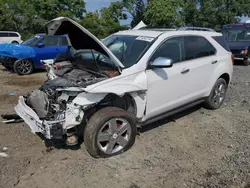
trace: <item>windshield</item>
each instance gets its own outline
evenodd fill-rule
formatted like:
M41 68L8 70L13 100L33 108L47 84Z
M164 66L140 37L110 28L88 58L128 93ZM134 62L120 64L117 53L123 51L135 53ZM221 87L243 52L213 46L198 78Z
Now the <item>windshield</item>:
M42 36L36 35L28 39L22 43L24 45L31 46L35 46L44 38Z
M122 35L111 35L102 41L111 51L121 62L124 66L126 68L130 67L137 63L142 56L149 48L152 44L154 40L154 38L150 37L134 36Z
M250 41L250 29L242 29L244 28L237 30L224 30L223 33L227 41L232 42L239 42Z

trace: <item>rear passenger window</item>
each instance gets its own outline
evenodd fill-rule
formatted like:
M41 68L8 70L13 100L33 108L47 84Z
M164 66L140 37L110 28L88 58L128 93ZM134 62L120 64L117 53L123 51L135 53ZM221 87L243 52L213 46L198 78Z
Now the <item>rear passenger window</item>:
M9 33L9 37L20 37L15 33Z
M185 37L186 55L186 60L190 60L192 59L204 57L208 56L213 55L216 53L216 49L213 46L213 45L208 42L205 38L197 36L187 36L189 37Z
M231 51L226 41L225 40L224 36L216 36L212 37L215 41L221 45L224 49L230 52Z
M0 32L0 37L8 37L8 33L4 32Z
M43 40L43 41L46 47L47 46L58 46L59 42L58 39L60 38L57 36L45 36Z
M60 45L63 46L68 46L68 42L66 37L60 37Z
M151 62L155 60L155 59L159 57L163 57L171 59L173 63L181 62L181 61L185 60L184 53L184 42L183 37L176 37L167 40L158 48L154 54L151 59Z

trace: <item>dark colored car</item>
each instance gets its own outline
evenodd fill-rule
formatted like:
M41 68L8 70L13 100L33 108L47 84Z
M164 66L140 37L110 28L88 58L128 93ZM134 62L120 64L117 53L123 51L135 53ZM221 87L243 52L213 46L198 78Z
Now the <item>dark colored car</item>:
M243 23L241 24L234 24L224 25L222 28L222 32L225 38L228 43L230 49L235 58L235 60L240 60L243 64L247 66L250 65L250 23Z
M17 73L21 75L25 75L30 74L35 70L33 69L39 69L43 68L43 63L42 65L41 60L54 59L57 55L62 53L66 53L69 45L66 35L61 35L53 36L42 34L37 34L25 41L21 44L0 44L0 60L3 66L8 69L12 69Z

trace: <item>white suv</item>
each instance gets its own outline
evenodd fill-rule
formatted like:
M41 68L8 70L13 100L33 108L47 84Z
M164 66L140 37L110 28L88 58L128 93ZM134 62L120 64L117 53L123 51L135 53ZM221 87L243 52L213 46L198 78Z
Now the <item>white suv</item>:
M17 32L9 31L0 31L0 43L8 43L19 44L23 42L21 39L21 35Z
M233 62L232 55L221 34L214 32L192 31L173 31L163 32L144 30L134 30L122 31L105 38L102 42L77 23L67 18L60 17L47 23L48 34L67 34L72 46L71 55L64 54L53 60L43 61L48 70L48 80L38 89L31 92L25 97L21 96L15 109L17 113L29 126L34 133L42 133L46 139L64 139L68 145L78 144L78 140L82 137L89 153L94 157L107 157L121 153L129 149L135 142L137 128L162 118L166 117L197 104L202 103L210 109L218 109L222 104L225 98L227 89L231 79L233 70Z

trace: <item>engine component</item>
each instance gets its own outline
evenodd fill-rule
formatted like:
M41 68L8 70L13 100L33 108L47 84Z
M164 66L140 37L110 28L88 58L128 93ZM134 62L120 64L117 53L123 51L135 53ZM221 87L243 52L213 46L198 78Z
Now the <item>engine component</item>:
M99 78L95 76L95 75L83 70L77 69L73 69L72 71L63 74L63 77L59 77L52 80L47 80L42 87L42 89L46 90L50 88L67 87L87 87L87 86L98 82L103 80L108 79L105 77ZM64 68L67 69L68 71L68 68Z
M33 90L27 97L27 105L29 106L37 113L38 117L42 119L46 117L48 113L49 103L48 97L47 96L43 91L39 90Z

